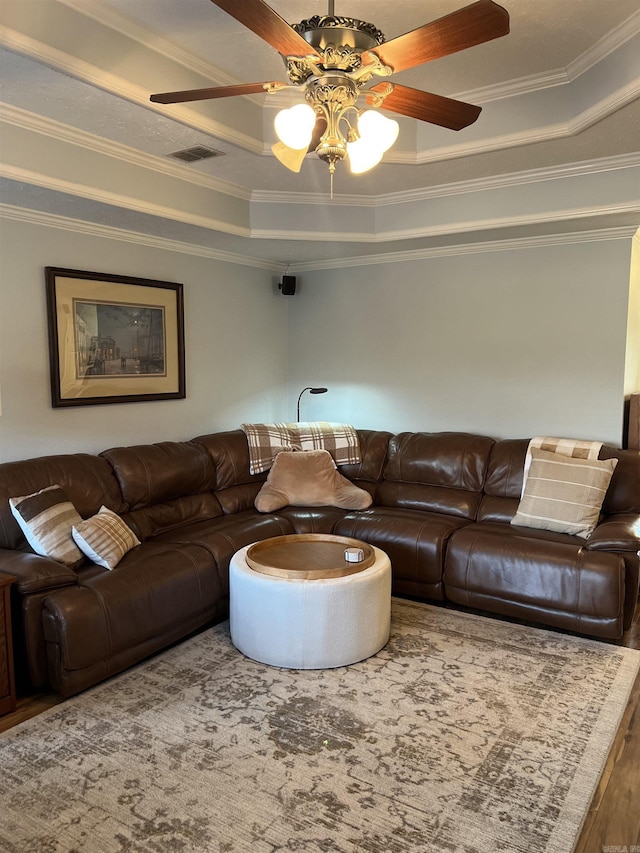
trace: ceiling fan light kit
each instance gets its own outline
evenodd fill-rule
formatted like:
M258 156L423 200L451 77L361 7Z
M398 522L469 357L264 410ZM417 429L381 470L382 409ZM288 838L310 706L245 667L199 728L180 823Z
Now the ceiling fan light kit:
M468 126L478 118L481 107L387 81L366 88L374 76L387 77L395 73L505 35L509 32L509 16L506 10L491 0L480 0L455 12L387 42L382 32L372 24L353 18L335 15L333 0L328 1L328 15L313 17L291 26L262 0L211 0L218 6L266 41L282 55L290 83L275 81L151 95L151 101L166 104L262 92L272 94L284 88L295 88L304 93L305 102L279 112L274 123L279 141L271 149L279 161L292 171L299 172L307 154L313 152L328 165L331 178L331 195L336 164L347 159L352 173L359 174L374 168L397 139L400 125L377 110L383 109L454 130ZM356 104L362 96L370 109L363 109Z

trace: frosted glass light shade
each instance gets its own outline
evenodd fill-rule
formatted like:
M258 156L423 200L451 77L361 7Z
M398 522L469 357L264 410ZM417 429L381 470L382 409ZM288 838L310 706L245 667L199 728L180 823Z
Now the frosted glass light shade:
M383 153L387 151L395 142L398 136L399 130L399 125L397 121L388 118L375 110L365 110L360 115L358 119L358 129L361 139L369 139L375 142L376 146L381 148Z
M274 122L275 131L280 141L290 148L297 150L307 148L310 143L316 120L315 111L307 104L299 104L288 109L282 110L276 115Z
M387 118L375 110L366 110L358 117L358 126L359 140L347 144L351 173L360 174L369 170L380 162L384 154L393 144L397 138L399 130L398 122Z
M361 174L371 169L381 161L384 153L383 149L367 140L362 138L352 143L347 143L347 152L349 157L350 171L355 174Z
M294 172L299 173L305 158L308 152L308 147L300 149L294 149L290 148L282 142L278 142L271 147L273 154L285 167Z

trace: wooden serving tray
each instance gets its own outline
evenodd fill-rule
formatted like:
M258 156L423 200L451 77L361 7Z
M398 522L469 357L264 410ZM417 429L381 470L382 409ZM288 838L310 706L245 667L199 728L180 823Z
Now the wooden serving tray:
M295 534L270 538L250 546L246 553L246 563L255 571L265 574L284 578L310 580L328 578L338 578L361 572L375 563L375 553L373 547L357 539L329 534ZM347 562L344 556L345 549L351 547L362 548L365 559L356 563Z

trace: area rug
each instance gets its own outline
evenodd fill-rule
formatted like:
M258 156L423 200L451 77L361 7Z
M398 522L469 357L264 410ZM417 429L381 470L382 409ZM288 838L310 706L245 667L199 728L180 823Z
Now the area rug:
M380 653L364 662L334 670L304 671L272 668L243 657L231 644L226 622L0 736L0 849L6 853L206 851L210 853L304 851L331 853L497 853L569 852L576 842L640 663L640 652L423 604L393 600L392 639Z

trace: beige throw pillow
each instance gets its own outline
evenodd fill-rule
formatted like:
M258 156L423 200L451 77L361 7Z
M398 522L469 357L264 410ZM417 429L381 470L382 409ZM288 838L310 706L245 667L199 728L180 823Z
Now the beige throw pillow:
M141 543L133 532L118 515L103 505L96 515L75 525L72 530L73 539L84 554L93 562L109 570L113 569L127 552Z
M602 505L618 459L590 460L569 457L532 448L531 452L532 460L523 496L511 524L572 534L587 539L597 525Z
M38 555L48 557L64 564L71 568L76 568L84 562L84 556L73 541L72 534L72 525L83 520L80 516L62 488L58 485L53 485L27 496L10 498L9 503L11 511L33 551Z
M346 509L365 509L371 505L372 499L368 492L356 486L338 472L331 455L326 449L313 451L284 451L277 454L267 479L255 499L255 507L261 512L272 512L287 505L300 506L335 506Z

